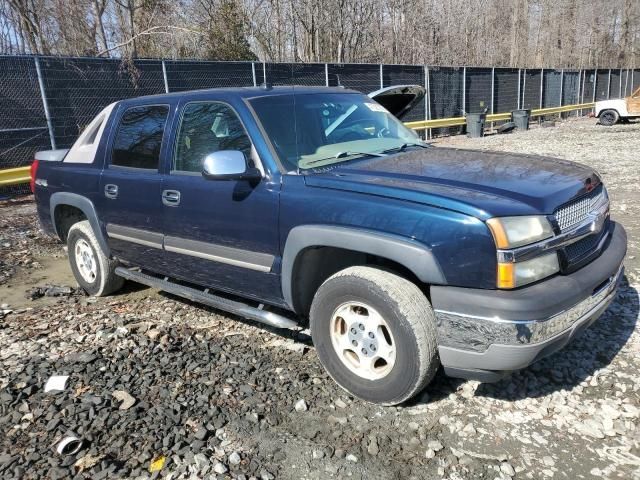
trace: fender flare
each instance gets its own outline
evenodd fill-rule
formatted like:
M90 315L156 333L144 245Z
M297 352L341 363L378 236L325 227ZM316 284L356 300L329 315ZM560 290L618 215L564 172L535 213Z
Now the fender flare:
M600 116L604 111L611 110L615 111L618 114L619 118L624 118L622 114L619 112L617 108L602 108L597 115L596 118L600 118Z
M50 199L50 212L52 224L56 235L60 238L60 234L57 230L55 219L55 210L58 205L67 205L75 207L82 211L89 222L97 239L100 246L107 257L110 255L110 250L103 234L94 205L91 200L81 195L68 192L55 192Z
M281 274L282 292L285 301L293 310L293 287L292 283L295 263L300 253L311 247L334 247L379 256L399 263L415 274L418 279L429 284L447 284L439 264L431 250L426 245L406 237L358 228L323 225L304 225L295 227L288 234L282 258Z

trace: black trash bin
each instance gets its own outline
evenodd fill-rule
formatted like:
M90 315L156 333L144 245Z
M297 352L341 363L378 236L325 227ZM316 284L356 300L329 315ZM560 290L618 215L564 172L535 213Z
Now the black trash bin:
M529 122L531 110L527 109L518 110L512 111L512 120L518 130L528 130L529 126Z
M486 113L467 113L466 116L467 136L473 138L479 138L484 136L484 128L486 117Z

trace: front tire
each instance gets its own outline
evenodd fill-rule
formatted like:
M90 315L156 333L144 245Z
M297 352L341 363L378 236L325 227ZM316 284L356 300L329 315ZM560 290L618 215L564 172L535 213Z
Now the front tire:
M324 282L315 294L310 313L310 323L313 340L320 360L330 375L339 385L350 393L364 400L378 404L391 405L402 403L421 391L433 378L439 366L437 349L435 316L427 298L417 286L408 280L392 273L372 267L359 266L345 269L335 274Z
M68 253L71 269L78 284L91 296L106 296L120 289L124 283L124 279L114 274L117 266L117 261L109 259L102 250L88 220L76 223L70 228L67 238Z
M611 126L619 121L619 116L618 112L612 109L608 109L601 112L599 118L599 124L606 126Z

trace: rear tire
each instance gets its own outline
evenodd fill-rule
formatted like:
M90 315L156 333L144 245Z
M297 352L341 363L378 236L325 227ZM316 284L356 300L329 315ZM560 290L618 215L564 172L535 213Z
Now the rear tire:
M601 112L599 118L599 124L606 126L611 126L618 122L619 118L618 112L612 109L608 109Z
M124 283L124 279L114 273L118 262L107 257L101 249L96 237L88 221L84 220L71 226L67 238L68 252L71 269L77 282L90 296L106 296L120 289Z
M439 366L436 336L436 324L433 311L426 297L415 284L393 273L372 267L359 266L348 268L337 273L325 281L315 294L310 313L310 323L313 341L320 360L330 375L339 385L350 393L364 400L378 404L391 405L402 403L421 391L433 378Z

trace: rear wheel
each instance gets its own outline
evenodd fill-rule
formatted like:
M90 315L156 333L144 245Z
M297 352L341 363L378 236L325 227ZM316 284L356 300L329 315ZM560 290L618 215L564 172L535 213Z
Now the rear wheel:
M71 269L78 284L89 294L93 296L105 296L116 291L122 287L125 280L114 273L117 266L117 261L109 259L102 250L88 221L84 220L71 226L67 238L68 253Z
M431 381L439 365L434 314L427 299L415 284L390 272L371 267L349 267L337 273L324 282L318 290L312 304L310 316L312 336L319 358L333 379L342 387L353 395L371 402L390 405L401 403L418 393Z
M613 125L619 121L619 115L617 111L610 109L601 112L599 118L599 123L605 126L609 126Z

